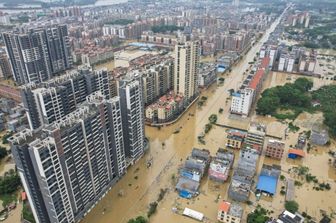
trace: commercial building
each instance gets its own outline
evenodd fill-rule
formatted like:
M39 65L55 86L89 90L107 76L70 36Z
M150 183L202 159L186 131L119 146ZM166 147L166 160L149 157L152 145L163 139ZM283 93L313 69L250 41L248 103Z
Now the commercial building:
M280 160L281 160L282 156L283 156L285 144L283 142L273 139L269 139L267 143L265 152L265 156Z
M81 105L73 112L67 115L61 120L55 121L52 125L43 126L42 130L33 132L27 129L15 135L9 139L13 156L36 222L78 222L96 204L125 172L126 164L123 141L124 133L122 129L121 114L121 109L118 96L106 101L101 94L90 95L87 102Z
M33 28L23 33L8 32L3 34L3 37L12 68L15 81L20 85L30 83L39 83L47 80L59 73L71 68L73 64L70 49L67 25L56 25L42 28Z
M85 101L87 96L99 90L105 97L109 98L110 93L109 88L109 78L106 70L92 70L86 67L81 67L77 70L70 71L63 75L52 79L43 83L37 84L32 83L25 85L21 88L21 96L24 107L26 110L29 123L31 129L38 129L44 124L50 124L55 121L62 119L66 115L74 111L77 105Z
M218 210L218 214L217 219L219 222L228 223L240 223L243 213L243 208L237 203L230 203L226 201L222 201L219 206Z
M174 93L182 93L185 98L187 102L193 100L198 93L197 88L197 82L199 62L199 46L198 42L186 42L182 44L180 43L175 46L175 61L174 84Z
M141 76L135 73L134 74L130 74L122 78L119 82L119 92L121 108L122 113L122 117L124 136L125 154L128 159L128 162L132 163L137 160L143 155L145 146L145 140L144 117L144 106L142 88Z

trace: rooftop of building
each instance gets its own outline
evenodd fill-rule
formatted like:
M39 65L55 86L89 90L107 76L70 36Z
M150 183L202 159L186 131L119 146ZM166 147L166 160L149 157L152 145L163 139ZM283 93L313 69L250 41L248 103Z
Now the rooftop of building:
M302 216L298 213L296 213L294 214L286 210L280 215L279 216L276 222L277 223L303 223L304 221L304 217Z
M269 139L267 145L268 146L275 148L283 148L285 145L285 143L281 141L274 139Z

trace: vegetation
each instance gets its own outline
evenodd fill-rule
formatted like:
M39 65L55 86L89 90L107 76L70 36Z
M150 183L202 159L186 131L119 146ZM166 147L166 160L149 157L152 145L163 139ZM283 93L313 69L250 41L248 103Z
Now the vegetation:
M14 134L11 132L9 132L5 134L2 138L2 143L4 144L8 144L8 138L9 138Z
M271 88L266 90L262 93L262 97L258 100L257 105L257 113L263 115L270 115L277 116L277 118L283 119L287 118L294 119L305 109L309 109L311 99L308 91L312 88L313 84L311 81L305 78L299 78L293 83L288 83L283 86L279 86ZM294 112L293 114L283 115L278 114L279 109L286 110L293 110Z
M209 123L205 125L205 133L208 133L212 128L212 124Z
M0 146L0 159L1 159L7 156L7 149L3 147Z
M286 201L285 204L285 209L290 212L293 213L297 212L299 208L299 206L297 202L295 201Z
M151 203L150 203L148 212L147 213L147 217L149 218L156 212L158 204L157 202L153 202Z
M316 91L313 92L312 95L313 100L317 100L320 101L321 105L321 109L324 115L324 124L329 127L330 134L336 137L336 112L335 114L336 106L336 85L329 85L327 86L322 87Z
M208 98L206 96L202 96L198 102L198 106L201 107L204 105Z
M160 191L157 201L158 202L160 202L164 197L168 190L166 187L166 189L162 189L161 187Z
M119 19L112 21L105 24L118 25L126 25L130 24L134 22L134 20L130 19Z
M299 127L294 125L293 122L290 122L288 125L289 130L293 132L295 132L299 131L300 128Z
M215 114L213 114L208 117L210 118L208 118L210 123L212 124L216 124L217 120L217 115Z
M28 203L24 203L23 205L22 214L23 219L24 219L32 223L35 223L35 220L33 214L30 209L28 205Z
M11 203L16 201L16 194L3 194L5 195L1 195L2 204L3 208L6 208L10 203L11 205Z
M264 208L258 205L256 209L252 212L248 214L247 219L247 223L263 223L267 222L270 218L267 215L267 210Z
M224 110L222 109L224 108L220 108L218 112L221 114L222 114Z
M271 88L264 91L261 98L257 101L257 113L263 115L272 115L279 119L290 119L294 120L302 111L307 111L309 112L317 110L322 110L324 117L324 124L329 127L329 131L333 137L336 137L336 113L334 112L336 109L336 85L330 85L324 86L317 90L312 92L309 92L313 85L311 81L305 78L298 78L293 84L289 83L284 85ZM310 105L312 100L320 101L321 105L320 107L314 108ZM282 110L290 110L294 112L283 114L278 114ZM294 125L290 125L289 128L296 131Z
M154 26L150 29L155 33L160 33L173 32L179 30L183 30L183 27L179 27L174 25L161 25L159 26Z
M16 191L20 185L21 185L19 176L18 175L14 170L10 170L10 171L5 173L3 177L0 177L0 196L1 196L5 194L10 194Z

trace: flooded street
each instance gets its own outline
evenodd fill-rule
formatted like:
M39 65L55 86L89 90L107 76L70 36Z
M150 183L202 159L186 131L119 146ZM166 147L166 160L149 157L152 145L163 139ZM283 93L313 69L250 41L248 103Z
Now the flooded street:
M195 222L195 221L172 212L173 206L179 210L188 207L204 213L209 222L216 222L218 203L218 198L227 199L227 192L229 185L229 181L223 184L214 183L205 177L202 181L200 190L201 194L193 200L181 199L174 190L178 168L182 165L185 159L190 153L193 147L206 148L214 155L219 147L225 147L226 135L225 128L215 126L205 137L206 145L198 144L197 136L204 132L204 127L208 122L208 117L212 114L218 114L218 123L246 129L251 119L269 124L271 131L282 134L287 125L276 122L274 118L260 117L254 117L243 120L228 118L230 102L225 99L229 97L229 89L236 89L241 83L243 79L243 72L250 66L248 62L252 61L261 46L267 39L271 30L277 25L277 21L239 63L232 67L232 72L223 76L225 80L223 85L213 85L201 94L207 97L205 105L199 108L196 103L173 125L160 128L146 126L146 134L150 142L150 149L140 161L128 169L128 173L123 177L91 211L82 222L87 223L125 223L131 218L146 214L150 203L156 201L161 189L168 188L168 192L158 206L157 213L151 217L150 222L170 223L175 222ZM314 210L321 208L327 208L335 204L336 197L335 172L328 167L328 149L322 148L317 148L316 155L310 156L302 161L293 161L285 158L280 162L261 157L258 167L260 171L263 162L270 164L276 163L282 165L285 177L289 177L288 170L291 166L301 164L312 167L311 173L318 175L321 180L330 182L333 188L329 192L313 191L312 193L312 185L305 185L295 191L296 199L300 205L300 210L307 210L310 215L315 216ZM278 215L283 209L284 197L278 193L273 199L263 199L258 202L267 208L272 208ZM266 85L272 86L286 81L286 77L269 75ZM286 151L290 145L294 145L297 138L298 133L291 133L286 143ZM245 207L244 216L254 207L241 204ZM150 168L146 168L146 161L153 158L153 164ZM224 109L223 115L217 112L220 108ZM255 197L252 193L250 197L251 201L255 201ZM283 182L279 182L277 191L282 186ZM235 151L237 161L239 151ZM306 202L308 196L312 201ZM179 133L173 133L179 128ZM306 186L311 188L307 191Z
M197 108L196 103L183 115L181 119L174 124L160 129L153 127L146 127L146 135L150 141L150 151L135 165L129 168L128 172L97 205L85 218L83 222L109 223L110 222L126 222L131 218L141 215L145 215L148 207L149 203L156 200L161 188L169 188L171 189L158 207L159 211L152 217L152 222L171 222L175 219L178 221L189 222L183 217L172 213L171 208L174 203L178 202L177 195L173 190L174 186L172 174L176 174L178 167L189 153L193 147L208 148L213 155L218 148L224 146L225 138L225 129L218 127L214 127L209 134L205 137L206 145L199 145L197 141L197 137L203 130L206 123L208 123L208 117L213 113L217 114L220 107L223 108L225 112L219 116L219 122L226 120L229 109L229 103L224 99L229 96L228 90L232 88L235 89L240 85L243 79L242 74L249 66L248 62L253 60L253 58L259 50L263 42L267 40L270 30L274 29L277 24L273 24L271 28L263 37L248 53L239 63L232 68L232 71L225 79L224 85L218 86L214 85L202 93L208 97L207 101L202 108ZM228 187L227 183L217 190L223 197L226 192L224 189ZM148 170L146 167L146 160L152 158L154 163ZM215 218L216 208L211 207L211 216ZM173 134L176 129L180 129L179 134ZM201 190L209 186L207 181ZM209 195L205 199L212 199ZM205 216L210 216L207 212ZM217 193L212 194L216 197ZM202 195L198 199L201 199Z

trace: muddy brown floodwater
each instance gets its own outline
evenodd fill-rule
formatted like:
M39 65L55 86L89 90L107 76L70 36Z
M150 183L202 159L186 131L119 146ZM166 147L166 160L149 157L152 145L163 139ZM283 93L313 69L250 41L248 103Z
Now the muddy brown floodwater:
M218 114L218 123L238 125L243 128L247 128L250 119L245 120L235 120L229 119L229 103L225 101L229 96L228 89L236 89L241 83L243 79L242 73L249 67L248 62L252 60L278 22L277 20L258 43L254 45L238 64L233 67L231 73L225 76L225 83L219 86L215 84L201 94L208 98L204 106L199 109L195 103L175 124L160 128L146 126L146 134L150 142L150 149L140 161L128 169L127 173L87 215L81 222L86 223L123 223L134 217L141 215L145 216L150 202L156 201L161 188L169 188L163 200L159 203L157 212L151 217L150 222L170 223L175 222L196 222L172 212L173 206L181 210L186 206L204 213L209 222L216 222L217 210L218 205L217 198L226 199L229 182L222 184L216 184L204 178L200 190L201 194L196 199L188 200L179 198L174 189L178 168L182 165L185 159L190 153L193 147L207 148L213 156L219 147L224 147L226 134L224 128L215 126L205 137L206 145L200 145L197 140L197 136L202 133L210 115ZM330 169L327 162L328 158L327 149L323 148L317 148L317 152L303 161L292 161L285 158L281 161L276 161L261 157L259 164L259 171L263 162L268 164L277 163L282 165L286 172L293 165L303 164L311 166L311 172L332 184L332 190L328 192L319 192L306 189L312 186L304 185L296 191L296 198L303 210L307 210L310 215L315 216L316 208L327 208L335 206L336 196L335 175L334 170ZM275 211L278 215L283 208L284 196L277 195L272 199L263 199L258 202L264 206ZM253 120L258 120L274 126L275 131L279 126L285 130L285 125L277 123L273 118L266 118L252 117ZM286 148L296 140L297 134L291 133L286 143ZM150 168L146 168L146 161L153 158L153 164ZM246 213L255 207L243 205ZM217 113L220 108L224 109L223 115ZM277 76L274 80L270 79L269 83L275 83ZM255 196L251 194L251 200L255 202ZM173 134L178 128L180 133ZM285 171L284 176L290 177ZM236 161L238 155L236 150Z

